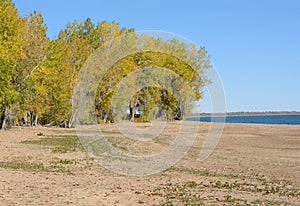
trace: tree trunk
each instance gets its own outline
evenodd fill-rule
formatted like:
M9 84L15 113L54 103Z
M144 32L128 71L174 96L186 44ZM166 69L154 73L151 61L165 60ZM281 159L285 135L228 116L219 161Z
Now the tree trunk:
M37 126L38 120L38 115L36 111L36 113L32 112L29 112L30 118L30 126Z
M74 120L74 118L73 113L71 113L69 118L68 121L67 128L71 128L73 124Z
M25 109L23 119L23 123L26 127L28 123L28 121L27 123L28 117L28 113L27 109ZM30 122L31 120L31 113L30 115ZM31 125L31 122L30 123Z
M129 115L131 123L132 122L134 122L134 115L135 111L134 109L134 105L131 100L129 106L130 115Z
M4 106L1 119L0 124L1 122L0 127L0 129L7 129L9 125L9 117L10 109L6 106Z
M130 100L129 106L129 110L130 114L129 113L130 121L133 122L134 122L135 108L139 101L139 91L137 94L133 96Z
M37 126L38 122L38 114L36 113L34 120L34 126Z

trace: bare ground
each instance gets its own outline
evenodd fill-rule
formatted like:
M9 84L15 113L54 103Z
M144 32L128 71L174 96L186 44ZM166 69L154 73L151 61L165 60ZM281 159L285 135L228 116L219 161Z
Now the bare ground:
M47 138L74 137L76 133L74 129L47 128L42 127L26 128L17 127L7 131L0 131L0 205L131 205L300 205L300 126L270 125L226 124L221 140L214 152L206 161L202 162L197 161L200 149L208 129L209 123L202 123L195 144L185 157L178 163L168 170L154 175L142 177L131 177L116 174L103 168L88 157L86 153L80 149L63 150L40 144L32 144L32 140ZM110 132L111 136L109 138L113 145L120 144L125 151L138 154L142 151L156 152L164 147L160 144L154 143L144 143L139 145L122 139L121 135L114 133L116 129L114 125L101 125L103 130ZM169 132L177 132L178 122L169 123Z

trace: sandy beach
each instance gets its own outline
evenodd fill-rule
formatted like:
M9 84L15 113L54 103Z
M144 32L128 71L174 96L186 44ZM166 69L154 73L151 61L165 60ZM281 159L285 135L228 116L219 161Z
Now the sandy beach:
M149 176L141 177L131 177L117 174L103 168L89 157L77 142L75 129L50 128L38 127L15 127L10 130L0 131L0 205L6 206L11 205L248 205L300 205L300 125L282 125L226 124L222 137L217 147L211 156L203 162L196 161L210 123L201 123L197 138L193 146L185 157L171 168L163 172ZM115 126L111 125L101 125L102 129L110 133L110 141L117 141L119 147L128 152L138 153L150 146L145 143L140 145L132 144L117 134ZM65 145L59 138L73 138L72 145ZM159 144L151 145L152 150L147 152L154 152L162 148ZM175 132L179 122L171 122L169 128L176 128L171 132Z

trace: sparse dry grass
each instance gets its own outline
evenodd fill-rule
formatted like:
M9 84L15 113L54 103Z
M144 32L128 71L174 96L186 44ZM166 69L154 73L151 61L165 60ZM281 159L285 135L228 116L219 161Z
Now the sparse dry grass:
M0 133L0 205L300 205L300 194L298 178L300 173L300 156L299 152L300 144L299 133L300 135L300 126L260 125L226 125L221 141L212 156L204 162L197 162L197 156L204 140L209 124L202 124L194 146L182 160L173 167L159 174L143 177L128 177L119 175L102 168L86 155L74 130L37 128L18 128ZM154 153L163 148L174 138L174 134L178 131L177 122L172 122L162 134L147 146L147 142L137 143L123 137L114 125L101 125L103 132L110 143L119 149L132 154L149 153Z

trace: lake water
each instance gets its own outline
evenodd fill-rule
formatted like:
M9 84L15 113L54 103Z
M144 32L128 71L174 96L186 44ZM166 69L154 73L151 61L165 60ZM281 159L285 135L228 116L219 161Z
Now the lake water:
M225 122L228 123L244 123L263 124L281 124L296 125L300 124L300 115L261 115L257 116L227 116ZM222 122L224 118L225 117L212 117L214 118L208 117L190 117L185 120L189 121L193 121L210 122Z

